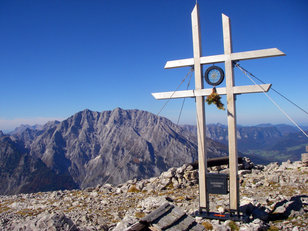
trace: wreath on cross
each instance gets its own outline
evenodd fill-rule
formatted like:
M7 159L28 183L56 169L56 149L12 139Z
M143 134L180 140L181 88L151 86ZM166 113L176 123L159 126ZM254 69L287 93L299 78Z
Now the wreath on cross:
M206 101L209 104L207 105L211 105L212 103L216 105L218 109L223 110L225 110L224 105L221 101L221 97L217 92L215 87L214 87L211 94L207 96Z

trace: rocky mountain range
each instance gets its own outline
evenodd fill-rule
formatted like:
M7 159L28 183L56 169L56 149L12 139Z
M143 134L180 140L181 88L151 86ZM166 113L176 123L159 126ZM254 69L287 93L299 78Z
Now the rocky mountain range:
M187 163L191 163L197 160L197 131L195 126L188 125L184 126L177 126L169 120L144 111L136 110L125 110L117 108L112 111L97 112L86 110L77 113L62 122L52 121L42 125L31 126L25 125L17 128L9 134L0 133L0 151L1 165L5 170L0 171L0 177L2 186L0 194L11 194L23 192L32 192L68 188L82 188L107 183L118 184L133 178L147 178L159 175L162 171ZM305 147L308 143L306 137L296 132L294 127L286 125L274 125L265 124L251 127L238 126L238 142L239 150L249 156L254 162L263 164L274 161L298 160ZM220 124L207 124L208 148L209 157L227 156L227 126ZM37 178L40 174L43 183L38 184ZM43 178L50 175L49 180Z
M166 118L156 116L146 111L134 110L125 110L117 108L112 111L96 112L88 110L81 111L61 122L50 122L41 127L32 127L24 126L14 131L8 136L2 136L1 150L0 154L2 162L9 172L1 172L1 178L4 186L1 193L8 193L28 192L23 190L24 182L15 180L16 174L26 174L20 178L34 179L31 174L43 171L36 167L28 171L18 172L20 168L15 166L18 161L10 161L15 154L19 158L27 158L32 161L37 161L42 168L51 171L50 178L63 176L67 177L65 182L71 187L78 187L82 188L107 183L118 184L134 178L147 178L158 175L171 167L179 166L185 163L193 163L197 158L197 148L195 135L176 125ZM226 146L208 139L208 152L210 157L227 156ZM12 147L10 152L5 148L8 142ZM9 181L11 185L19 185L19 188L6 186ZM62 188L63 184L50 186ZM19 165L23 168L23 162L19 161ZM30 180L27 184L36 184ZM48 188L40 190L51 190Z

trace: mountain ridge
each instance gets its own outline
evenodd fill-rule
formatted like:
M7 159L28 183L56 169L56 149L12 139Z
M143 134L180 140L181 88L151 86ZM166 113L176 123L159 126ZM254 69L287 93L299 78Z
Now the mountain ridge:
M29 155L40 160L57 175L71 176L78 187L84 188L108 182L114 184L118 184L133 178L147 178L155 176L172 167L177 167L185 163L193 163L197 158L197 145L193 135L187 132L164 117L160 117L148 112L134 109L128 110L117 108L111 111L96 112L88 109L79 112L60 122L51 122L38 129L33 129L26 127L23 131L14 133L11 137L24 143L25 148L29 151ZM215 157L227 155L227 150L225 146L208 139L208 150L209 156Z

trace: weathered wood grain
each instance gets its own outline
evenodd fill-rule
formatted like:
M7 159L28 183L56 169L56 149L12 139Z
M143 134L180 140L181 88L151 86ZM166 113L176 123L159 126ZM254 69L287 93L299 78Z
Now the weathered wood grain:
M189 228L193 226L196 222L194 221L196 220L191 217L186 215L187 216L185 216L177 222L173 226L166 230L171 231L176 231L181 230L185 231L190 229Z
M187 215L186 214L184 211L177 207L175 207L164 216L159 219L157 223L153 223L154 228L155 227L158 227L163 230L167 229L171 227L179 220L183 217Z
M141 222L138 222L136 223L127 229L125 230L128 231L142 231L146 229L148 225L140 223Z
M151 223L153 222L164 215L171 210L174 206L168 203L166 203L164 204L152 212L151 213L140 220L141 223Z

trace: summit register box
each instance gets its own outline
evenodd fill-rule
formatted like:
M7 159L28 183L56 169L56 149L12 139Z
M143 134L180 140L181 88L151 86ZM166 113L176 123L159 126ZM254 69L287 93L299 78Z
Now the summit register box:
M208 193L213 194L228 194L228 180L229 178L227 174L221 174L209 173L205 176L207 176L207 187Z

